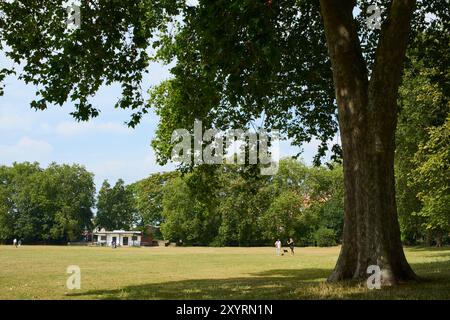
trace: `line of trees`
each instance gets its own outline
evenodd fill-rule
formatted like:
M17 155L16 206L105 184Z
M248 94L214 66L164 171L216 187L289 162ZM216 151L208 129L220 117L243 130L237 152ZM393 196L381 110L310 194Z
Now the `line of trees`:
M145 230L146 225L160 226L161 234L155 235L170 241L182 241L187 244L221 246L246 246L271 244L277 238L286 239L293 236L298 245L330 246L341 242L344 216L344 190L342 167L336 163L333 168L321 167L309 167L294 159L282 159L276 176L260 176L258 166L243 167L234 165L214 166L199 166L189 173L173 172L157 173L127 186L121 178L113 185L104 180L96 198L93 175L80 165L58 165L54 163L43 169L36 163L15 163L11 166L0 166L0 241L9 241L16 237L28 242L54 243L81 240L94 226L109 230L122 229ZM408 183L397 185L403 241L408 244L424 243L441 245L449 242L450 223L448 183L443 171L448 170L450 122L448 118L442 126L428 129L428 143L417 142L418 146L406 179L403 166L396 171L401 183L405 178ZM407 209L418 203L417 208L408 213ZM411 199L409 203L404 195L409 193Z
M161 226L162 236L169 240L182 240L187 243L209 245L252 245L269 243L275 238L293 236L305 245L315 244L330 245L337 243L341 237L343 219L342 186L342 172L340 166L333 170L322 168L309 168L295 160L282 160L278 174L270 178L260 175L257 167L244 168L233 166L204 166L184 175L178 172L159 173L127 186L121 178L112 186L104 180L96 199L93 175L80 165L59 165L54 163L43 169L36 163L15 163L11 166L0 166L0 241L9 241L14 238L20 238L27 242L39 242L54 243L81 240L94 226L110 230L137 228L143 229L149 225ZM95 216L93 210L96 206L97 210Z
M337 165L332 169L321 167L308 167L296 160L286 159L281 161L279 171L274 177L259 176L256 167L246 168L231 166L212 167L206 166L196 168L193 172L183 175L176 172L156 174L131 185L135 198L136 208L144 224L160 225L163 237L167 240L176 241L182 240L186 243L218 246L237 245L242 246L271 244L274 239L294 237L299 245L310 245L327 246L340 243L342 238L344 205L344 193L342 167ZM425 144L417 140L418 149L411 160L413 164L408 172L397 170L399 181L407 180L406 184L398 183L397 190L403 243L413 245L422 244L439 246L450 242L450 211L448 176L450 159L449 154L449 123L448 118L443 126L424 128L429 138ZM402 198L406 193L410 196L409 201ZM419 206L415 209L410 209L416 201Z
M83 233L92 227L92 209L95 204L95 186L93 180L93 174L80 165L58 165L54 163L43 169L36 163L15 163L9 167L0 165L0 240L4 241L19 238L27 242L52 242L71 241L79 238Z
M259 175L255 166L245 168L233 166L202 166L187 174L176 172L159 173L127 186L121 178L112 186L105 180L96 198L93 175L80 165L59 165L54 163L43 169L36 163L16 163L11 166L0 166L0 241L9 241L16 237L28 242L65 242L81 239L84 232L98 226L109 230L137 228L144 229L147 225L161 226L162 237L169 240L181 240L194 244L223 245L253 245L271 243L275 237L293 237L302 245L332 245L341 241L343 226L343 180L341 167L337 166L332 170L321 167L310 168L294 160L282 160L278 174L270 178ZM439 45L430 34L417 39L421 45L409 50L406 68L399 96L399 113L396 137L395 171L397 204L403 244L441 245L449 242L450 221L450 72L444 66L450 65L450 49ZM437 55L440 59L427 59ZM426 53L416 48L426 48Z
M104 228L107 230L118 230L123 229L128 230L141 220L137 212L132 191L128 186L127 187L122 179L119 179L112 188L110 184L106 179L103 183L98 195L97 206L97 211L94 222L97 227Z
M281 161L278 173L271 177L259 175L257 166L245 168L231 165L217 166L202 166L185 175L161 174L140 181L133 186L140 203L152 203L151 207L158 209L151 212L150 221L161 222L161 231L165 239L192 244L222 246L237 245L242 246L270 244L278 237L285 239L293 236L300 245L333 245L339 242L343 226L343 183L342 168L338 166L332 170L321 167L308 167L296 160L286 159ZM146 195L150 195L146 202L141 201ZM151 188L156 182L157 188ZM155 192L147 193L151 189Z
M398 123L396 133L396 142L395 167L397 204L403 243L412 244L423 242L428 245L441 245L449 242L448 238L450 230L450 70L448 66L450 62L450 46L444 44L450 44L450 33L429 32L417 36L414 45L408 51L405 71L399 93L398 107L399 111Z

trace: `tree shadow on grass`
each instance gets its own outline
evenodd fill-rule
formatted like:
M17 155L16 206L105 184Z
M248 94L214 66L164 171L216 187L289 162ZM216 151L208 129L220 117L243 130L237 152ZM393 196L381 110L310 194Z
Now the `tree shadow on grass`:
M332 270L326 269L279 269L250 274L246 277L222 279L194 279L135 285L109 290L94 290L67 295L68 297L86 299L131 299L135 300L150 299L212 299L216 300L239 299L259 300L270 299L450 299L450 261L422 264L413 264L414 269L420 271L419 275L426 280L418 283L404 284L379 290L368 290L364 283L347 282L332 284L324 282Z
M261 273L251 274L247 277L242 277L222 279L194 279L128 286L119 289L109 290L93 290L85 292L81 292L67 295L69 297L99 299L216 299L296 299L295 291L302 287L313 285L324 281L331 271L327 269L317 269L283 270L272 270Z

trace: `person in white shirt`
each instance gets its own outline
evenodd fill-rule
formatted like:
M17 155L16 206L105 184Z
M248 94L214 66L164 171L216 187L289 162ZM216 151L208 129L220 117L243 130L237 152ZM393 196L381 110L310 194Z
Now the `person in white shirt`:
M17 246L17 239L15 238L14 237L13 244L16 248Z
M275 243L276 251L276 255L279 256L281 255L281 241L278 239Z

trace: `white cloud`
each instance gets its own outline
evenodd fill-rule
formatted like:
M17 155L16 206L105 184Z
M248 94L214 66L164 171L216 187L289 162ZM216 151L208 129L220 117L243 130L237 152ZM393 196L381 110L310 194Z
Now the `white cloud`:
M127 128L124 124L121 124L113 122L72 122L66 121L58 124L55 129L56 133L65 136L69 136L89 134L95 133L124 134L130 133L131 129Z
M5 114L1 113L3 114L0 114L0 131L28 131L31 129L32 121L31 117L18 115L19 114L13 114L9 115Z
M0 158L2 163L11 163L15 161L47 161L49 157L53 150L52 145L45 141L41 140L35 140L26 136L19 140L16 144L12 145L0 145Z

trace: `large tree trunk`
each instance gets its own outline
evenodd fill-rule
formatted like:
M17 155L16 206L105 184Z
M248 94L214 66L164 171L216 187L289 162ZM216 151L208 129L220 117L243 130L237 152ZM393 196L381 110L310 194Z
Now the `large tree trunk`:
M393 0L387 18L383 24L377 50L375 63L369 80L367 68L362 53L352 13L356 1L348 0L321 0L321 9L333 71L343 152L345 191L345 212L343 242L340 255L335 269L328 279L332 281L355 279L362 280L368 278L367 269L369 265L378 265L382 271L382 284L392 284L417 278L407 262L402 248L395 198L394 163L396 116L396 102L408 37L414 4L414 0Z

